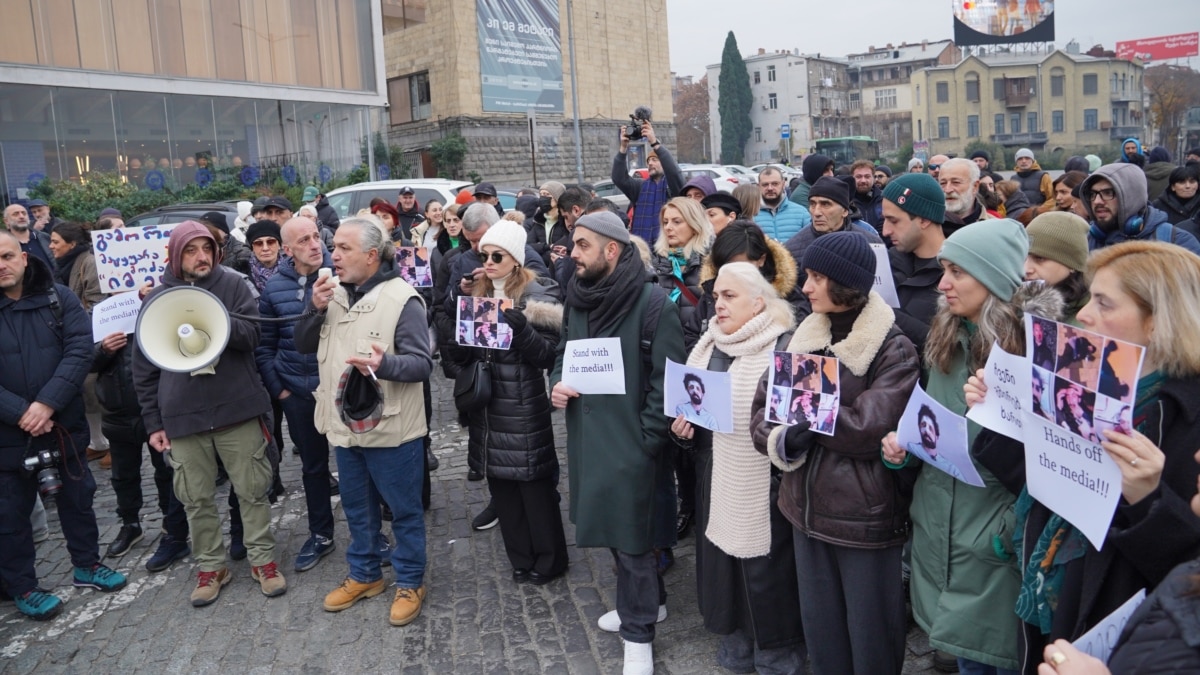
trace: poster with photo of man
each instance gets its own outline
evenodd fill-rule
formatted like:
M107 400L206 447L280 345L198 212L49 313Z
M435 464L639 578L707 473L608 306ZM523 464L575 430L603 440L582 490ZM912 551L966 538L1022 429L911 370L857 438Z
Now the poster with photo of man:
M428 249L424 247L396 247L395 252L395 261L398 273L407 283L416 288L429 288L433 287L433 282Z
M502 312L513 307L513 300L505 298L501 299L485 297L460 296L457 303L456 330L456 341L459 345L492 349L506 350L511 347L512 332Z
M932 467L944 472L965 483L979 487L985 483L970 459L966 418L955 414L932 398L918 385L913 391L897 429L897 442L910 453Z
M772 384L766 419L770 422L792 426L806 419L812 431L826 435L834 435L840 398L839 360L835 357L811 354L795 354L788 352L774 352L771 379Z
M693 425L717 432L731 432L733 428L731 380L729 373L709 371L676 363L667 359L664 379L664 415L675 418L682 416Z

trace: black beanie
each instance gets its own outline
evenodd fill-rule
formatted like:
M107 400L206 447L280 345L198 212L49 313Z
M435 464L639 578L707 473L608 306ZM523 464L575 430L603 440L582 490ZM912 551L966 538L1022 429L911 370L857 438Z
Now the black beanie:
M833 165L833 160L827 156L820 154L809 154L802 162L801 170L804 180L810 185L815 184L825 171Z
M222 212L211 211L202 215L200 219L210 224L224 232L225 234L229 234L230 232L226 214Z
M858 291L866 295L873 289L876 273L876 258L865 236L857 232L844 231L829 233L818 237L804 251L802 268L822 274L838 284Z
M990 165L990 154L983 150L977 150L970 155L969 159L973 160L977 158L982 158Z
M258 220L249 226L246 231L246 243L253 245L253 242L262 237L271 237L275 238L277 242L281 242L281 229L275 222L268 220Z
M850 202L850 189L846 182L838 178L830 177L822 177L814 183L810 189L809 195L810 199L817 196L826 198L831 200L848 210Z

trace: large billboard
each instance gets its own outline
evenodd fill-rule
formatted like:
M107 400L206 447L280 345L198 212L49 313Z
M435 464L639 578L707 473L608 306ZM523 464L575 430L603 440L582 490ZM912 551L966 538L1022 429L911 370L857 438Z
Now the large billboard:
M1138 58L1144 61L1155 61L1178 58L1185 58L1200 55L1200 33L1189 33L1127 41L1116 42L1116 54L1118 58L1127 59Z
M558 0L477 0L477 18L483 110L487 112L526 112L532 109L538 112L560 113L564 111L563 71Z
M992 45L1043 42L1054 42L1054 0L951 0L954 11L954 42L959 46Z

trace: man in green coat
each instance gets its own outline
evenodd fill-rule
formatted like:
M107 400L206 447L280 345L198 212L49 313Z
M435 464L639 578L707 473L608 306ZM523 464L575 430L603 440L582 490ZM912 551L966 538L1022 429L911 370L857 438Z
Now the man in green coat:
M653 512L657 455L665 447L669 418L662 413L666 358L682 363L686 357L680 321L674 303L663 302L662 293L648 280L645 268L621 220L609 211L579 217L573 233L575 274L566 288L566 329L551 378L553 406L566 410L571 501L570 518L575 525L577 547L609 547L617 563L616 607L625 648L625 673L652 674L654 629L665 601L665 587L657 572L653 548ZM625 393L620 395L581 394L563 381L564 358L574 341L589 338L616 338L620 343ZM649 373L644 365L641 345L643 317L650 302L661 303L661 312L649 348Z

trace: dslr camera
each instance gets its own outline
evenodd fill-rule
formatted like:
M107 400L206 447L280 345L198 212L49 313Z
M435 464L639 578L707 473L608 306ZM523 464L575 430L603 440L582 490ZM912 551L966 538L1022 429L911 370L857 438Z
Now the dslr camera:
M63 485L57 466L62 454L56 449L39 449L32 452L24 458L23 466L27 473L36 473L38 490L43 499L53 497L59 493Z
M634 113L630 115L631 124L626 129L625 137L630 140L639 140L643 138L642 129L643 124L651 121L652 112L650 108L645 106L640 106L635 109Z

